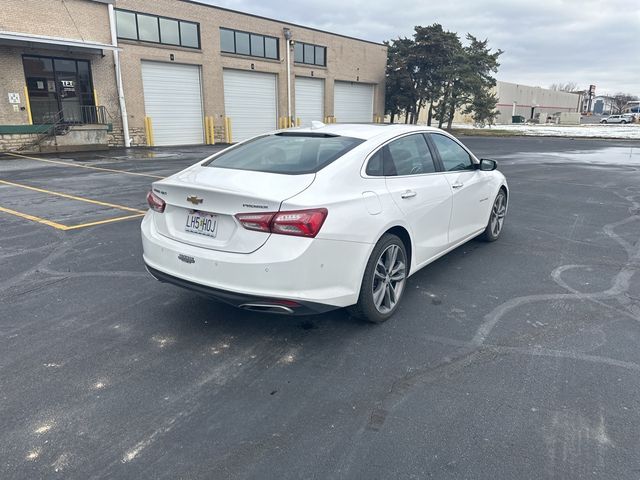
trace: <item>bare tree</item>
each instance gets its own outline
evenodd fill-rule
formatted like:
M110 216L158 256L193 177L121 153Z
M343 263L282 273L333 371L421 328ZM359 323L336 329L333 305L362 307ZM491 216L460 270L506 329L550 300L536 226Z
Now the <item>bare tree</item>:
M628 93L619 92L615 94L612 98L612 106L615 113L619 114L623 113L624 108L629 101L634 101L638 100L638 97Z
M571 82L561 83L554 83L550 85L549 89L552 90L556 91L573 92L577 90L578 90L578 86L576 82L569 81Z

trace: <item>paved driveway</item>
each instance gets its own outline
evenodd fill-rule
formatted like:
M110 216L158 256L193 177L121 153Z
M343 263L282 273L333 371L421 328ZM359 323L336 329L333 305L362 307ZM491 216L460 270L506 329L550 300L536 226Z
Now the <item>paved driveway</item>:
M595 140L462 137L479 155L498 159L513 191L503 237L493 244L471 241L410 278L404 305L392 320L379 326L360 323L341 311L313 317L266 316L234 309L153 280L143 269L139 236L139 219L150 182L205 157L212 147L123 151L52 157L0 157L0 479L170 478L442 478L446 479L637 478L640 467L640 276L640 144Z

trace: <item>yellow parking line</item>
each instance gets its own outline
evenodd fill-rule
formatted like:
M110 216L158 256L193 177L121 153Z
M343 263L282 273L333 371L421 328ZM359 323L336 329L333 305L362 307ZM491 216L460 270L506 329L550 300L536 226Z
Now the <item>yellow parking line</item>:
M134 212L141 214L145 214L145 211L133 208L101 201L85 198L54 191L39 188L7 181L5 180L0 180L0 184L2 184L17 187L61 197L84 202L103 206L116 209Z
M153 178L158 179L162 179L166 177L149 174L108 168L85 165L53 160L45 159L24 155L13 153L5 152L6 155L22 158L65 166L69 167L73 167L89 169L114 173L118 173Z
M73 230L93 226L99 225L116 222L120 221L139 217L144 216L144 213L140 214L137 214L112 218L104 220L92 222L76 225L66 227L65 230Z
M111 218L99 221L85 223L83 224L68 226L39 217L27 214L3 207L0 206L0 212L6 213L25 219L39 223L64 231L74 230L93 226L116 222L139 217L144 216L144 213Z
M19 212L0 206L0 212L4 212L15 216L36 222L47 225L54 228L61 230L67 230L67 226L48 220L42 218L27 214Z

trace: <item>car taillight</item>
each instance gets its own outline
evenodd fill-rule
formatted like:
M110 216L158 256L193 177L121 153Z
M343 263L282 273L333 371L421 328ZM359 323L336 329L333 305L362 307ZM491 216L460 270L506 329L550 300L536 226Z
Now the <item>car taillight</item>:
M272 233L310 237L315 237L319 231L325 220L328 212L327 209L322 208L320 209L293 211L286 211L276 213L271 223L271 229Z
M245 229L287 235L308 237L312 238L316 236L323 224L327 216L328 212L324 207L319 209L314 209L294 211L284 211L273 213L263 213L237 214L236 218Z
M258 213L254 214L237 214L236 217L241 224L245 229L266 232L270 232L270 224L275 214L273 213Z
M165 201L156 195L151 191L149 191L146 198L149 206L154 211L159 213L163 213L166 205Z

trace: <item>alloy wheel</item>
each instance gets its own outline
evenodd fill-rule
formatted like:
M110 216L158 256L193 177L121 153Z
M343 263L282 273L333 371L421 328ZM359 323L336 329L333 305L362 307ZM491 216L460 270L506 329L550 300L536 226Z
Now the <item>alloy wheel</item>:
M498 195L494 203L492 210L490 225L491 233L494 237L498 236L502 228L504 222L504 218L506 213L506 198L505 193L501 191Z
M385 314L393 310L400 299L406 278L406 261L404 252L402 248L396 244L391 244L381 254L378 260L374 271L372 288L373 302L376 308L380 313Z

